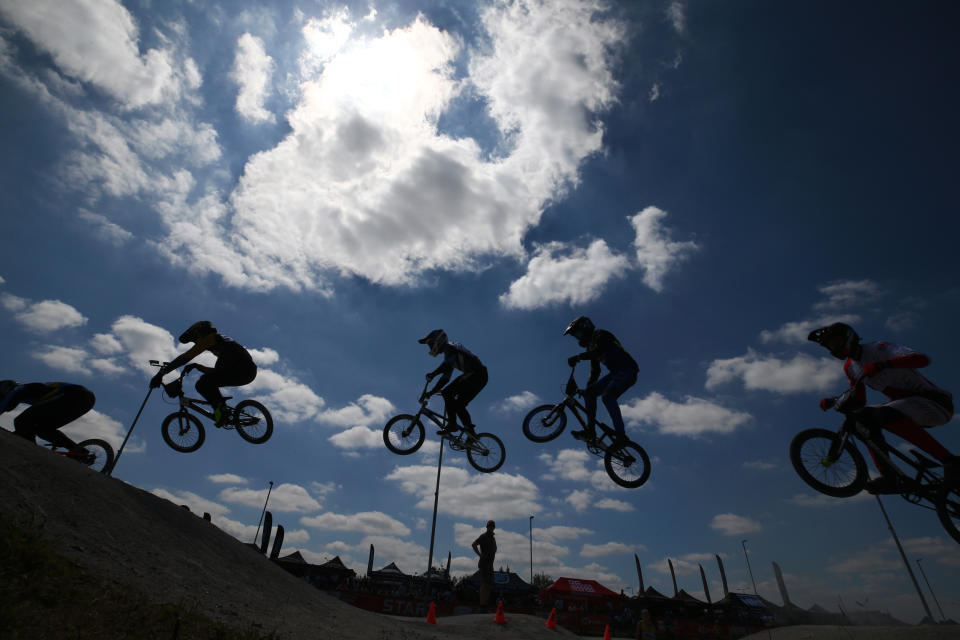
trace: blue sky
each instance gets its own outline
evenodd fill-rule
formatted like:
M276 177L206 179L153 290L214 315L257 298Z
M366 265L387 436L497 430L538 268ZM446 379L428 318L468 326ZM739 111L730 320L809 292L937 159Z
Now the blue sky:
M438 445L433 434L416 456L395 457L383 445L379 430L390 416L414 410L424 374L438 364L416 340L439 326L482 358L491 381L470 407L476 423L504 440L508 460L496 474L478 476L458 453L444 455L435 558L452 553L455 574L475 570L470 544L490 517L498 521L499 563L529 574L528 517L534 515L534 569L550 575L593 578L614 589L637 587L632 554L641 559L646 585L673 592L666 558L673 559L682 589L703 596L697 565L704 564L713 598L721 596L714 554L724 557L732 589L752 591L740 540L746 539L760 595L780 603L770 562L780 563L794 603L884 609L912 623L924 615L872 497L837 500L818 497L795 476L786 454L791 437L805 427L838 425L838 414L820 414L816 401L843 389L839 362L803 340L809 328L845 318L866 338L899 341L931 355L928 376L945 389L960 390L955 318L960 307L954 150L958 141L956 7L951 3L729 3L556 1L375 3L0 2L0 188L4 229L0 254L0 320L7 378L78 381L97 393L97 407L76 429L119 442L147 391L148 359L175 356L175 336L197 319L207 319L254 352L261 374L237 394L265 401L277 420L275 436L259 447L212 428L202 450L184 456L163 445L158 424L174 407L153 394L115 476L212 515L219 527L251 541L270 480L273 517L286 528L286 547L317 561L337 555L361 573L372 542L379 566L393 560L408 573L425 570ZM642 366L638 382L622 399L628 430L654 460L651 479L641 490L620 490L569 435L539 446L524 439L519 425L530 406L559 399L575 343L560 332L581 313L615 333ZM884 501L911 559L920 558L946 615L960 618L960 548L943 533L934 514L891 498ZM932 434L960 452L960 428L956 419Z

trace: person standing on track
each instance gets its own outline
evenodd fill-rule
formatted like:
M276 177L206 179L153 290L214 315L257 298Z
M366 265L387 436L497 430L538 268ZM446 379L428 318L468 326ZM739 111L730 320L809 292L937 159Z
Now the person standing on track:
M492 519L486 523L486 530L472 544L473 551L479 556L478 567L480 573L481 583L479 601L480 606L488 606L494 583L494 573L493 569L497 546L494 534L495 523Z

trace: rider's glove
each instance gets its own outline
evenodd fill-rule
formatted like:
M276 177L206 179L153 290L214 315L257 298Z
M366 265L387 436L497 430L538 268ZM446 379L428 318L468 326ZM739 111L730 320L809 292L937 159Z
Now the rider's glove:
M576 356L571 356L567 361L569 366L574 367L579 362L580 358L579 356L575 355Z
M166 372L162 370L156 374L150 381L150 388L156 388L162 385L162 379Z
M887 361L878 361L876 362L871 362L864 365L863 369L865 377L871 377L875 375L884 369L886 369L889 365Z
M831 397L832 398L825 398L821 399L819 405L822 411L827 411L835 405L835 399Z
M435 376L436 375L432 372L428 372L425 376L427 382L431 381Z

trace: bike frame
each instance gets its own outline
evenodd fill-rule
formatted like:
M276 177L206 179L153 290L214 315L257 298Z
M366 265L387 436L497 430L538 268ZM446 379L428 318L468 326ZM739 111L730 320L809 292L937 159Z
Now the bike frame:
M901 495L910 502L917 503L923 499L933 501L932 495L937 489L930 484L939 485L940 479L929 470L933 467L940 466L938 463L931 461L916 450L911 450L916 460L912 459L897 449L887 444L877 444L870 436L869 429L857 419L857 412L849 412L847 419L838 432L838 453L852 436L860 441L887 469L901 480L909 492ZM917 472L913 477L907 473L895 462L894 457ZM916 499L911 499L910 495L915 495Z
M186 411L191 410L206 417L212 421L215 421L215 415L209 402L203 399L186 396L183 389L183 381L188 372L181 368L178 380L180 387L180 392L178 396L179 405L181 410ZM225 422L221 427L224 428L229 428L229 424ZM225 401L231 398L227 396L223 396ZM229 411L233 411L233 408L228 406ZM210 407L209 410L204 407ZM165 393L167 388L164 388Z
M580 424L583 429L587 429L587 408L576 398L577 386L574 376L575 366L571 371L570 377L564 390L565 395L563 400L556 404L554 410L562 410L567 407ZM606 452L612 445L616 434L615 430L601 422L595 420L595 426L599 428L602 433L595 440L598 456L600 451ZM607 438L610 442L602 442ZM591 443L587 443L589 449Z
M478 444L475 437L460 424L456 435L444 433L440 437L444 440L449 440L452 445L470 450L481 455L488 455L488 450ZM428 407L429 399L425 392L431 381L429 380L425 383L424 388L419 397L420 407L414 417L413 423L420 422L421 415L427 417L442 430L446 429L448 422L447 416Z

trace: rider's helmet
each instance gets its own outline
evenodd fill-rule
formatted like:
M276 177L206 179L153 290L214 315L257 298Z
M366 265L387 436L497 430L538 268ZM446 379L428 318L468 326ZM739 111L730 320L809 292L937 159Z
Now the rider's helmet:
M444 330L440 329L437 329L432 331L426 336L417 341L421 344L427 344L430 348L429 352L431 356L436 356L440 354L445 346L448 344L448 337Z
M0 380L0 399L3 399L19 385L18 381L12 380Z
M180 344L190 343L194 343L203 337L212 333L216 333L216 328L212 325L210 321L204 320L195 323L180 335L179 340Z
M808 336L808 340L815 342L828 349L833 356L839 359L845 359L852 355L854 348L860 343L860 337L853 328L843 322L837 322L812 331Z
M587 316L580 316L571 322L564 331L562 335L571 335L577 339L579 345L585 348L589 345L589 341L595 331L595 327L592 321Z

